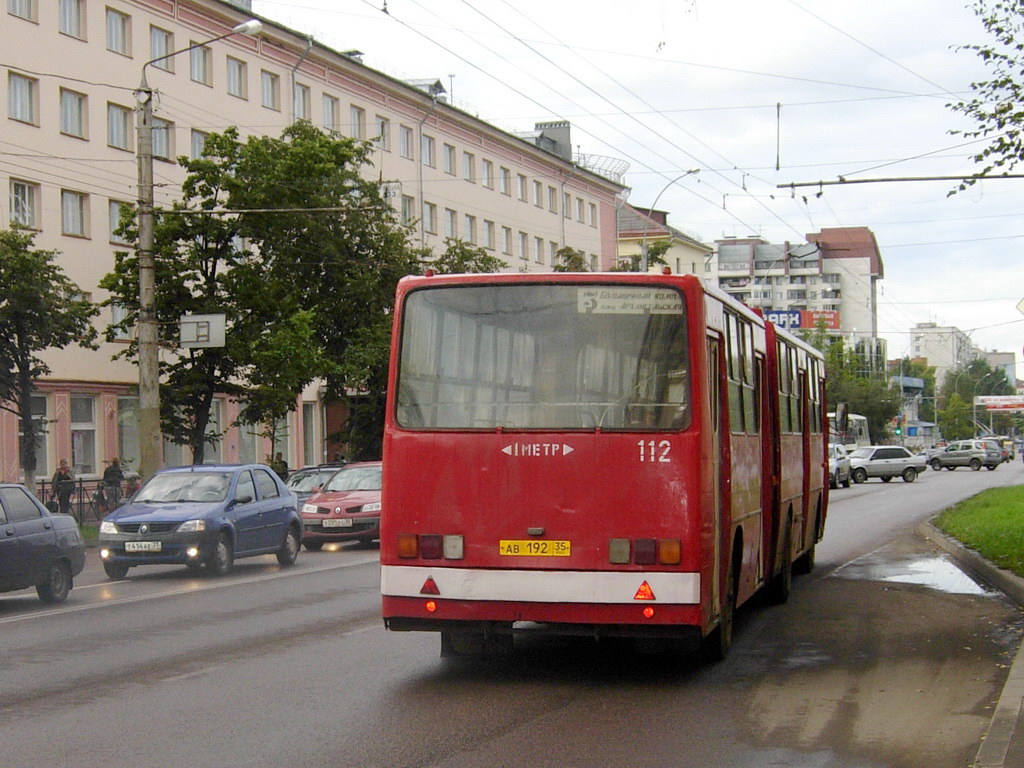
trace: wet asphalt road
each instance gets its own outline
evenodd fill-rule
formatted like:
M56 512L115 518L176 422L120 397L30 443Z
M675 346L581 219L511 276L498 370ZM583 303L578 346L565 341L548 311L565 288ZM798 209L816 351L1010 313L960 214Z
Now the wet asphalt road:
M303 553L294 569L281 569L272 558L242 560L228 579L197 578L179 568L142 569L120 583L105 580L94 551L67 604L51 609L27 592L0 596L0 766L207 766L396 766L656 766L961 767L971 762L1022 632L1022 613L1002 597L978 587L913 532L915 525L941 507L989 486L1024 483L1024 465L1018 462L991 472L928 472L915 484L872 482L833 492L830 516L814 574L796 579L787 606L750 605L739 616L733 653L722 665L704 665L683 654L638 654L618 645L595 646L586 641L531 639L501 662L443 663L435 635L385 633L378 616L376 549L351 545L334 552Z

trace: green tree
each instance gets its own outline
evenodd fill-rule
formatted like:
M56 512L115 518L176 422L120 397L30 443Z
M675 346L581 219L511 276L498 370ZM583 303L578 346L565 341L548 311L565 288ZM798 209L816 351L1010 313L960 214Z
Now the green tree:
M97 333L90 321L99 310L82 296L80 289L55 262L58 251L34 249L34 235L12 229L0 232L0 408L16 415L19 420L19 459L27 486L34 486L36 469L35 444L44 427L32 418L31 399L37 380L50 373L50 368L38 353L48 349L59 349L74 344L95 350Z
M973 10L993 39L989 42L964 45L960 49L975 52L992 74L992 78L972 83L973 98L948 105L952 110L972 119L977 127L972 130L952 130L952 134L972 139L988 140L987 144L973 156L975 162L983 165L980 175L987 175L996 170L1007 173L1014 169L1024 158L1024 133L1019 129L1024 117L1024 83L1019 76L1024 69L1024 37L1021 33L1024 17L1020 0L975 0ZM977 182L975 178L962 181L952 193L963 190Z
M1015 388L1001 368L992 368L984 359L974 359L962 367L948 371L940 391L939 402L949 404L955 394L967 405L969 419L974 417L973 405L975 396L998 395L1010 395L1015 393ZM995 434L1008 434L1014 424L1014 417L1010 414L994 414L992 418L992 427ZM940 412L940 428L944 437L948 439L958 439L951 436L949 429L950 425L943 421L942 412ZM968 437L983 430L980 423L971 427L963 437Z
M159 217L156 229L157 303L162 342L173 344L178 316L187 313L223 313L227 319L226 347L185 351L162 365L161 426L172 441L189 445L199 462L210 439L209 414L214 393L224 393L243 402L243 418L275 423L294 406L301 389L316 378L326 378L329 394L344 400L359 386L383 387L386 380L387 340L397 280L419 270L417 255L408 243L409 229L399 223L392 207L381 196L379 186L362 175L371 155L371 144L327 134L302 121L275 137L254 135L242 143L235 129L209 136L201 159L178 158L188 172L181 201ZM137 264L134 254L118 254L115 269L103 282L115 301L130 308L123 327L136 320ZM137 354L133 344L124 354ZM356 457L368 455L357 447Z
M583 251L577 250L568 246L564 246L556 251L553 271L558 272L585 272L589 271L588 265Z
M939 411L939 422L943 437L948 440L959 440L973 436L974 431L971 418L971 406L958 393L954 392L947 401L946 407Z
M429 254L423 254L423 259L426 264L439 274L493 273L498 272L508 266L506 262L490 253L482 247L468 243L461 239L445 238L445 248L442 254L434 258L430 258Z

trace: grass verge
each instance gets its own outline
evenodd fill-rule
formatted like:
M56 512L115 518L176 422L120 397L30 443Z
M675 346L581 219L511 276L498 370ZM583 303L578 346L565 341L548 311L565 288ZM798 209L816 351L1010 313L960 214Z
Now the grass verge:
M937 528L980 554L991 562L1024 578L1024 485L987 490L950 508L939 515L933 522Z

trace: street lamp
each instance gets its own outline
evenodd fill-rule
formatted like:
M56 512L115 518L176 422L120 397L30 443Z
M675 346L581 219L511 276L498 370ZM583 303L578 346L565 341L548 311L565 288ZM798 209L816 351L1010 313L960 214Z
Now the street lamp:
M649 221L658 202L663 193L671 186L686 176L699 173L700 169L691 169L671 180L660 190L653 203L648 210L649 213L645 221L645 226L641 242L641 273L647 273L649 266L649 260L648 249L646 243L646 239L649 226Z
M250 20L232 28L229 32L149 60L143 64L140 85L136 92L138 149L137 156L138 178L138 249L139 305L138 322L139 412L139 471L142 478L148 478L159 468L161 435L160 425L158 328L155 293L153 138L153 114L152 103L153 91L146 80L146 68L150 65L237 34L256 35L262 30L262 24L256 20Z

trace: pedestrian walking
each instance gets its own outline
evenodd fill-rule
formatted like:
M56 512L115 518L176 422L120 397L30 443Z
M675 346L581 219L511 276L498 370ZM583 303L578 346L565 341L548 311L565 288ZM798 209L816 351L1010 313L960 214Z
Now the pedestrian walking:
M283 456L282 452L277 452L275 457L270 466L279 476L282 481L286 481L289 473L289 468L287 463Z
M58 503L58 511L62 514L71 514L71 497L74 491L75 478L72 470L64 459L60 459L59 465L52 478L52 484L53 492L57 499Z
M113 509L117 507L120 501L121 495L121 484L124 479L124 474L119 461L119 457L112 458L108 467L104 470L102 482L107 503L109 509Z

